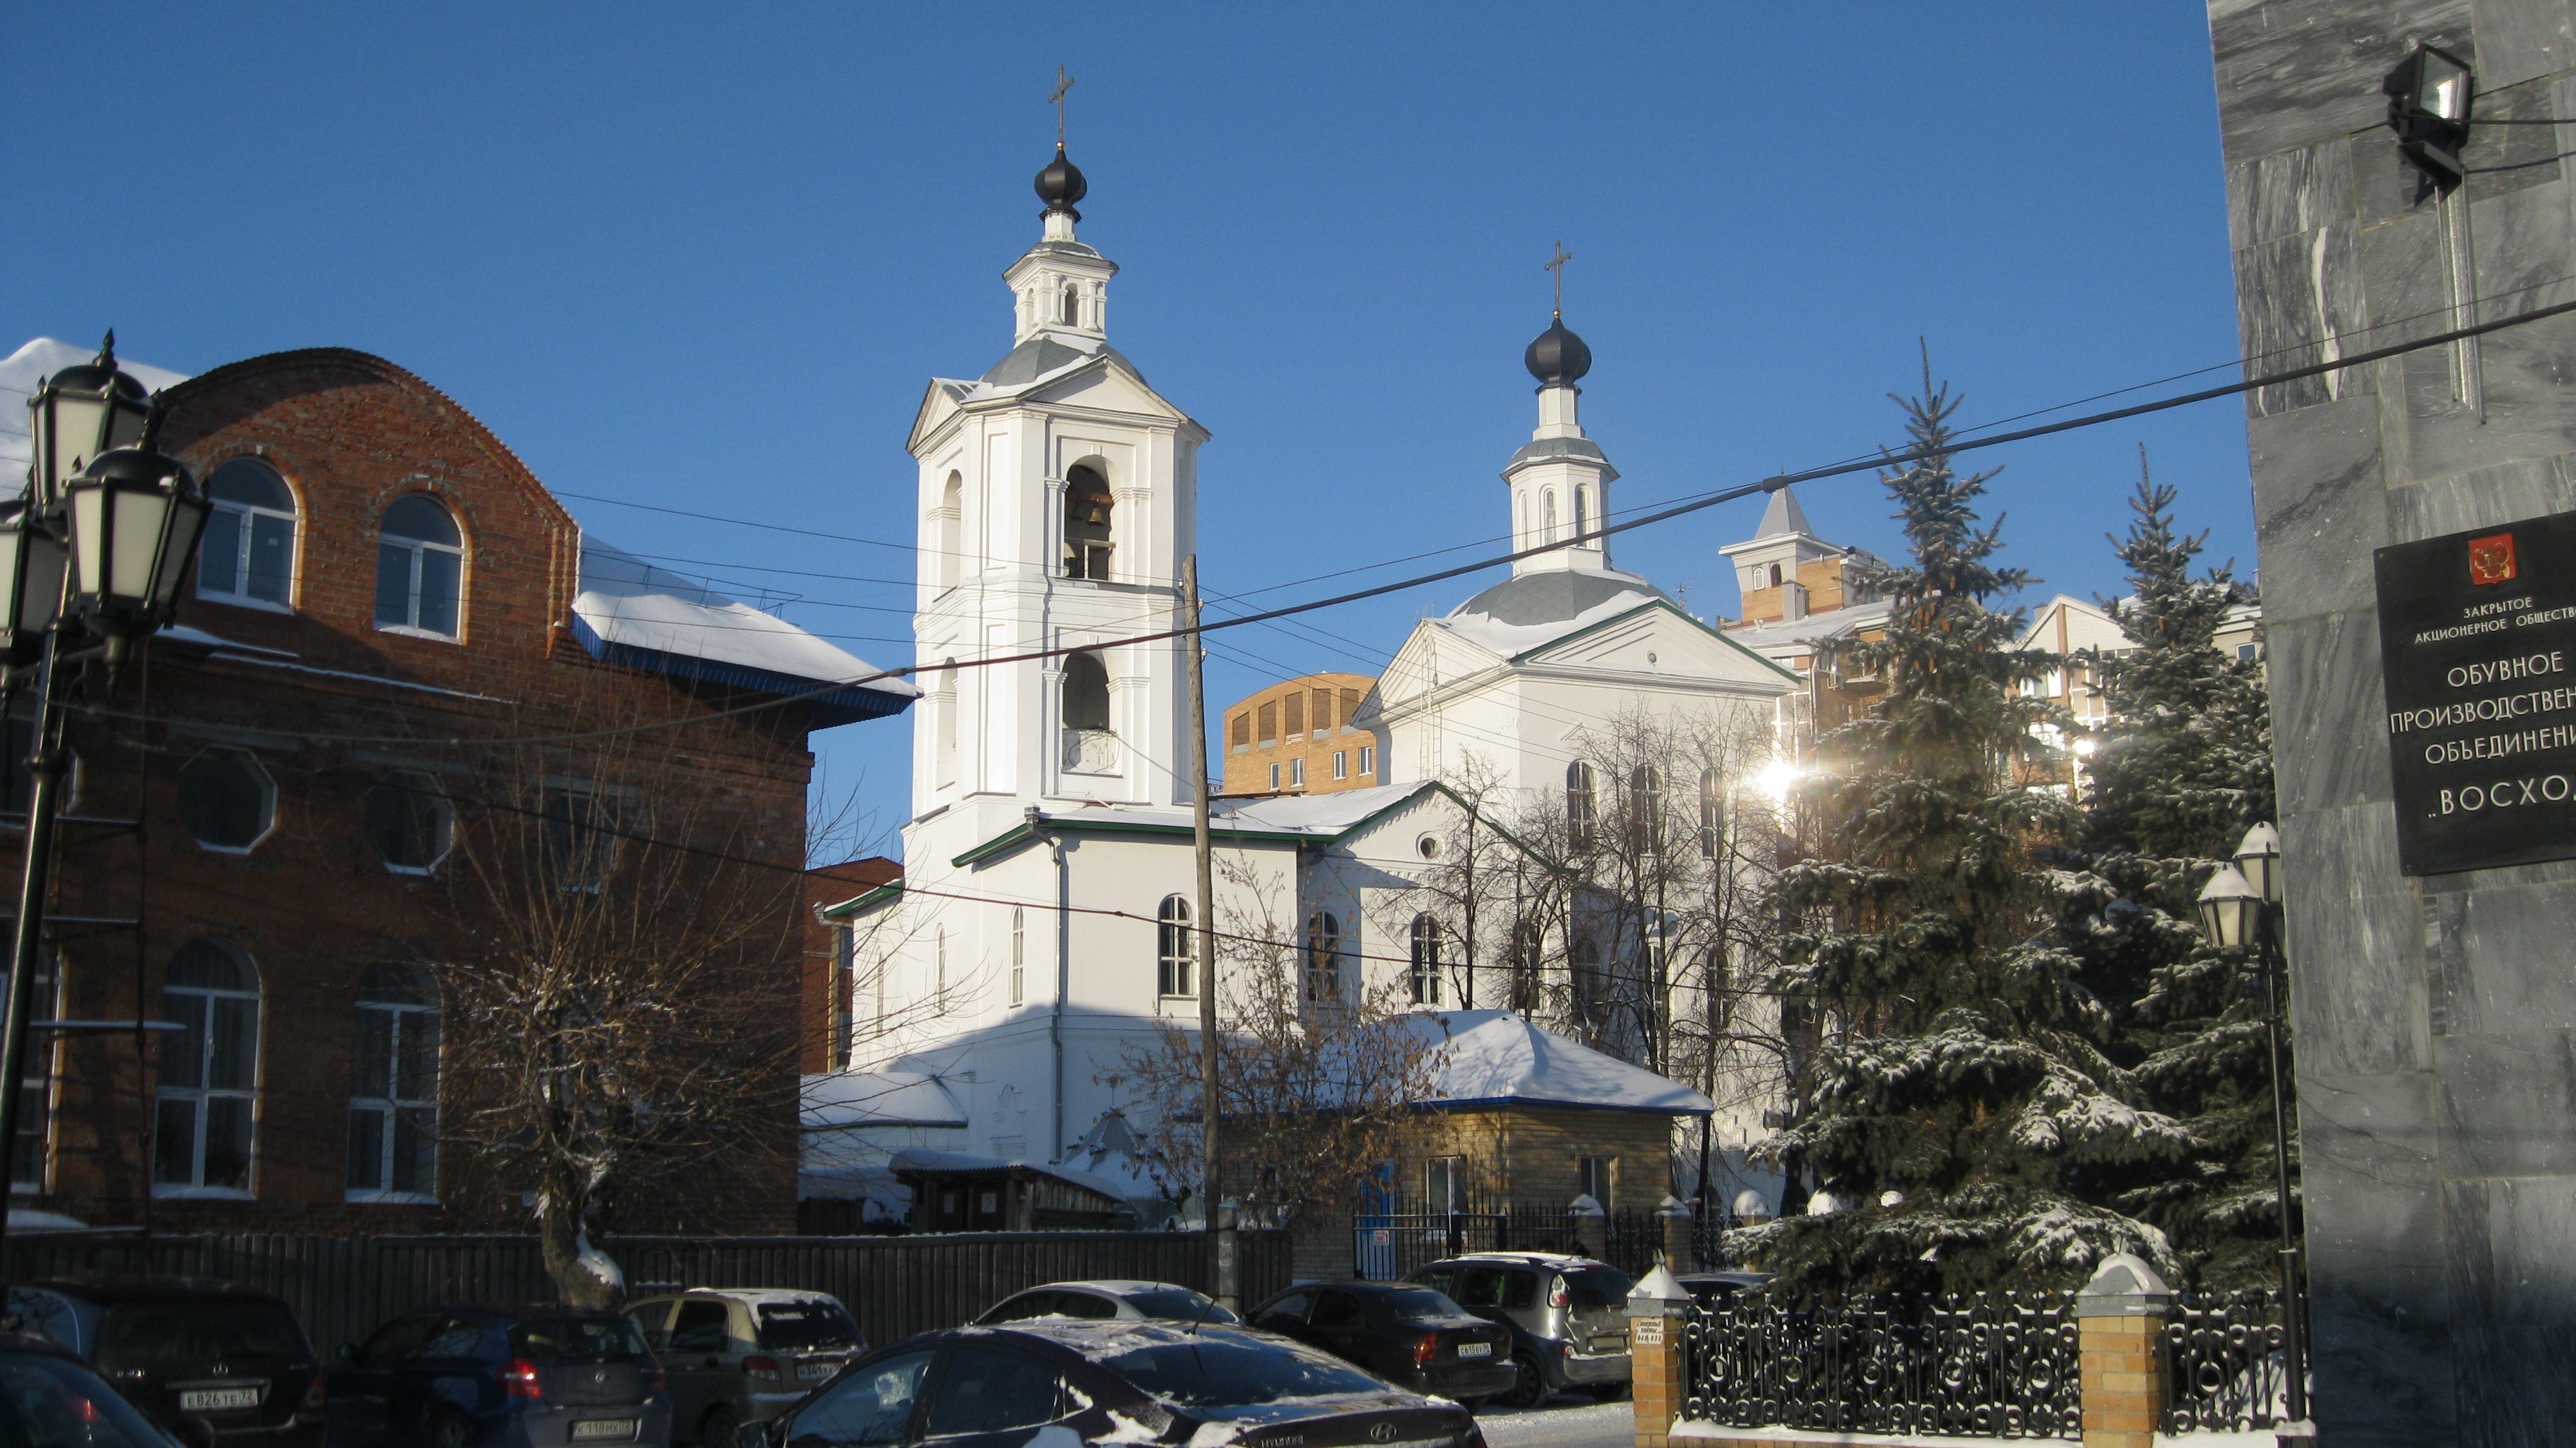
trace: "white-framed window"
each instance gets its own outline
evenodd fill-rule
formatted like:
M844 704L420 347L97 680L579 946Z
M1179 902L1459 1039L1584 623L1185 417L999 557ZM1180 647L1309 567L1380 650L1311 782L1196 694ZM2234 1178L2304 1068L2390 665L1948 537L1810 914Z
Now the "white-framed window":
M1424 1177L1426 1213L1441 1215L1465 1212L1468 1208L1466 1161L1463 1155L1432 1156L1426 1160Z
M1428 913L1415 916L1410 928L1409 984L1411 1002L1418 1005L1439 1005L1442 1001L1444 971L1441 956L1440 929L1436 920Z
M1373 745L1363 745L1359 751L1359 775L1368 776L1375 774L1375 749Z
M436 1150L441 1021L436 985L417 967L379 964L362 975L356 1004L346 1196L352 1202L432 1202L436 1200Z
M450 512L427 493L412 493L396 500L386 509L380 531L374 622L382 630L453 640L461 635L462 537Z
M249 1196L254 1158L261 1004L260 983L255 967L232 946L202 937L181 948L166 971L160 1015L180 1028L159 1033L159 1079L154 1150L155 1195Z
M948 932L942 925L934 930L933 945L933 985L934 1011L946 1013L949 976Z
M197 592L200 597L230 603L283 610L292 607L297 511L294 495L274 468L259 459L241 456L219 465L206 481L209 511L200 548Z
M1335 751L1332 756L1332 778L1337 781L1347 779L1349 775L1348 763L1349 755L1348 751Z
M1661 855L1663 847L1664 820L1662 815L1663 787L1660 769L1651 765L1638 765L1632 769L1629 781L1629 828L1633 843L1640 852L1649 856Z
M1301 758L1290 761L1290 778L1289 782L1291 787L1302 787L1306 784L1305 773L1305 760Z
M1720 858L1725 827L1723 781L1719 770L1712 767L1701 771L1699 783L1699 850L1703 860L1714 861Z
M1590 1196L1600 1208L1606 1212L1612 1209L1612 1192L1615 1158L1608 1156L1586 1156L1578 1158L1578 1192Z
M1578 760L1568 764L1565 779L1565 818L1569 847L1579 853L1592 848L1596 816L1596 793L1594 769L1586 762Z
M219 853L247 854L269 834L275 825L277 794L274 780L252 754L236 747L210 746L180 768L177 777L177 809L183 824L202 847Z
M1272 791L1278 791L1281 787L1281 765L1273 762L1268 768L1268 788Z
M1558 515L1556 494L1552 488L1542 493L1543 541L1548 542L1556 541L1558 530Z
M1178 893L1164 897L1157 914L1157 968L1158 994L1167 997L1184 997L1192 994L1193 944L1190 903Z
M1024 907L1014 906L1011 917L1010 936L1009 1003L1015 1006L1024 1002L1025 946L1026 940Z

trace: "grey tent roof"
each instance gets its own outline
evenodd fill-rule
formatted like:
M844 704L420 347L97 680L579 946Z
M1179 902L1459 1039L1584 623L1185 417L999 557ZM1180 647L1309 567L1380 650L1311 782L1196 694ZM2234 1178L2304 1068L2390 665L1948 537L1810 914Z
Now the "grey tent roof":
M1760 526L1756 538L1795 534L1814 535L1805 514L1789 488L1784 485L1771 494Z
M1622 594L1635 594L1672 601L1661 589L1635 576L1576 570L1547 570L1520 575L1487 588L1460 605L1451 616L1483 615L1503 624L1522 626L1567 621Z
M1616 470L1609 467L1606 456L1596 444L1586 438L1546 438L1533 441L1517 451L1503 470L1506 477L1523 464L1531 461L1572 457L1600 464L1611 480L1617 477Z
M1065 345L1048 335L1040 334L1017 346L979 379L983 383L1009 386L1024 384L1093 355Z

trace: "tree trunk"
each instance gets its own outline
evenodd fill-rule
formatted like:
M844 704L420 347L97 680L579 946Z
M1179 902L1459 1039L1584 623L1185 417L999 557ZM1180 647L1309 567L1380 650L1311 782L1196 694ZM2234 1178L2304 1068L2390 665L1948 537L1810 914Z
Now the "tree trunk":
M539 1196L537 1229L543 1265L563 1304L578 1309L612 1311L622 1306L622 1293L615 1284L602 1278L582 1259L582 1225L585 1203L571 1181L569 1172L550 1171L547 1187Z

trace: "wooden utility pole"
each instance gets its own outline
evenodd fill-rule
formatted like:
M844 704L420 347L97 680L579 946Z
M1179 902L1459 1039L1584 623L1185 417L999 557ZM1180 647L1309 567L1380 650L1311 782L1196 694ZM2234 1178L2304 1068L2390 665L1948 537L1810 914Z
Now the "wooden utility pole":
M1183 562L1185 648L1190 696L1190 755L1193 762L1196 893L1194 942L1198 979L1202 1105L1202 1213L1216 1258L1214 1296L1229 1310L1239 1309L1231 1223L1221 1220L1219 1092L1217 1088L1219 1052L1213 919L1213 865L1210 832L1210 793L1203 672L1204 650L1200 635L1200 597L1195 554Z

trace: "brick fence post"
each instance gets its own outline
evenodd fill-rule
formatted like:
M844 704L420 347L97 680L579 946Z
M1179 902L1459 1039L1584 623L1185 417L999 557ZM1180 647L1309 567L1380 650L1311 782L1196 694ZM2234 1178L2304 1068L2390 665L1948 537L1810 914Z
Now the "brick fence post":
M2079 1328L2080 1381L2083 1448L2153 1448L2166 1404L2167 1390L2163 1330L2175 1296L2142 1259L2122 1252L2105 1260L2093 1278L2078 1292L2075 1309Z
M1694 1221L1689 1207L1668 1193L1657 1209L1663 1240L1664 1263L1675 1275L1696 1271L1693 1235Z
M1590 1194L1581 1194L1569 1206L1576 1233L1584 1253L1595 1259L1606 1259L1608 1251L1607 1213Z
M1669 1271L1659 1265L1636 1284L1628 1298L1635 1448L1667 1448L1667 1435L1689 1395L1685 1336L1691 1298Z

